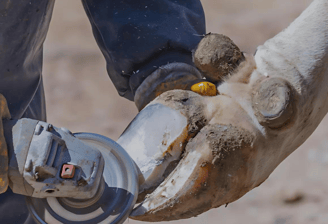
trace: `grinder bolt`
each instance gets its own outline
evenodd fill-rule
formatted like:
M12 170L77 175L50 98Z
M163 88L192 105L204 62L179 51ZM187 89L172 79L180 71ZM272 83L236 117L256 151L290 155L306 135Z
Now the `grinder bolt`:
M61 178L68 179L70 179L74 177L75 171L75 166L71 164L64 164L62 167L61 174Z

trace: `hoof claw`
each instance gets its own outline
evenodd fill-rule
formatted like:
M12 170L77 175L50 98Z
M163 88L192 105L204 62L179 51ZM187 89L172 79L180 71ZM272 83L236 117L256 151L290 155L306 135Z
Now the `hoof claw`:
M255 114L258 120L261 125L266 126L270 128L280 128L290 122L295 114L294 99L293 91L288 82L281 78L272 78L262 81L256 89L254 94L252 103L255 110Z

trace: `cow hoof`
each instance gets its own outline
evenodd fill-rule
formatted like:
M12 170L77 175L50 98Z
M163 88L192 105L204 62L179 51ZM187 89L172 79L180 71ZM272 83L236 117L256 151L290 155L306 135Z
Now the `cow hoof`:
M295 102L293 94L293 90L287 81L281 78L271 78L265 80L261 82L255 90L252 100L253 107L255 111L255 114L260 124L267 127L272 128L280 128L286 125L291 121L295 114L295 107L293 106Z
M196 50L193 55L193 59L196 66L203 74L206 79L214 83L220 81L225 77L232 73L245 58L243 54L238 47L233 42L230 38L224 35L220 34L207 34L200 42Z

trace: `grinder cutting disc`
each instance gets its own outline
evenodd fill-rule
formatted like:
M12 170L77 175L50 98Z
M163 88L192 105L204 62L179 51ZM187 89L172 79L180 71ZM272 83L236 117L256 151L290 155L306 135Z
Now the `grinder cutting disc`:
M45 224L45 223L52 224L64 223L65 224L90 224L97 223L106 224L123 223L127 218L133 208L138 195L138 181L136 168L133 161L121 146L114 141L103 136L91 133L78 133L74 136L96 148L101 152L105 162L105 166L103 174L103 178L96 194L92 199L81 200L70 198L61 198L49 197L44 199L36 198L26 197L29 210L33 217L38 223Z

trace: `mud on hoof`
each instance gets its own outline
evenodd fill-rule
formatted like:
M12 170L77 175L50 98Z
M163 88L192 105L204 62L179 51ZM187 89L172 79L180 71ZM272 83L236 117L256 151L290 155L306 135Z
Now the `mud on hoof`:
M142 221L166 221L190 218L198 215L212 208L220 206L238 199L253 187L249 170L253 168L250 159L256 152L253 147L254 136L249 132L241 128L229 125L208 124L187 144L185 154L177 167L166 180L133 211L131 218Z
M193 59L196 66L210 82L217 82L221 80L226 76L232 73L245 58L243 54L238 47L233 42L230 38L224 35L220 34L213 34L209 33L200 42L197 47L196 51L194 52Z

